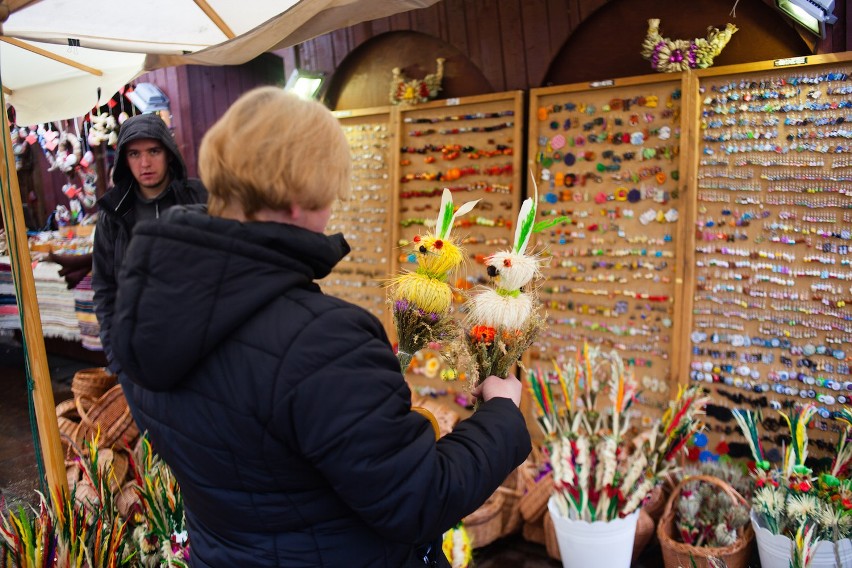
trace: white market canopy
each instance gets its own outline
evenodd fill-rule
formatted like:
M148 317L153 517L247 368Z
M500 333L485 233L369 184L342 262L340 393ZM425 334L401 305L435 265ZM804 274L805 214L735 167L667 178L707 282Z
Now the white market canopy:
M4 0L11 12L0 33L0 79L7 102L15 107L18 124L29 125L84 115L99 103L97 93L100 87L102 104L120 88L145 71L182 64L235 65L244 63L263 53L295 45L317 36L362 22L432 5L439 0L144 0Z

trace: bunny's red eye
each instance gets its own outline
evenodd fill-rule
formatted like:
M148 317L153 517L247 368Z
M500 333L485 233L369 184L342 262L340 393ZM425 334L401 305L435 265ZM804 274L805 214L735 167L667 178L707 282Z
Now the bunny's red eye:
M421 238L419 235L412 238L413 242L418 243L420 242Z
M504 267L511 267L512 264L511 259L507 258L503 260Z
M442 240L436 240L434 243L434 248L439 250L443 247L443 243Z

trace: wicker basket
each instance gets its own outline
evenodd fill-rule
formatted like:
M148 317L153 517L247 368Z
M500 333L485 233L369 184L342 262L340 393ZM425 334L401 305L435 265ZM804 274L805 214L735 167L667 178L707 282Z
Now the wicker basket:
M81 419L77 410L75 401L73 398L61 402L56 405L56 414L58 418L65 418L71 421L77 422Z
M713 557L721 559L728 568L745 568L749 563L754 536L753 528L748 524L742 529L740 536L736 542L726 547L715 548L711 547L696 547L675 540L676 531L674 522L676 503L685 484L695 480L714 484L730 496L732 500L748 505L745 499L726 482L716 477L704 475L697 475L683 479L673 490L668 500L663 514L658 524L657 535L663 554L665 568L676 568L690 565L693 558L697 568L708 568L712 566L707 559Z
M78 403L77 407L81 417L81 423L85 430L85 439L91 439L100 431L99 447L108 448L119 442L131 445L139 433L120 385L115 385L96 400L85 397L77 397Z
M504 499L502 511L502 536L507 536L520 530L523 519L520 512L520 501L532 484L532 472L535 468L534 464L528 459L512 472L498 489Z
M135 482L126 482L118 492L115 499L115 504L120 516L125 519L130 519L137 512L141 512L141 501L137 489L138 487Z
M542 545L546 545L546 538L543 523L545 515L543 515L537 522L523 522L522 531L522 536L526 541Z
M72 379L71 390L75 398L84 397L91 399L98 399L111 388L117 384L117 377L104 368L89 368L77 371Z
M520 498L519 509L524 520L528 522L534 522L539 520L543 516L547 509L547 502L553 491L553 473L550 472L532 484L527 492Z
M467 531L471 541L472 548L481 548L491 543L502 536L502 511L504 499L499 491L493 494L481 507L466 517L462 521L464 526Z
M80 453L84 451L83 444L85 437L85 427L79 422L74 422L62 417L57 418L59 426L61 444L65 451L65 461L72 461L76 459Z
M548 556L557 560L561 560L561 554L559 548L554 524L551 516L549 513L542 516L544 539L544 543Z

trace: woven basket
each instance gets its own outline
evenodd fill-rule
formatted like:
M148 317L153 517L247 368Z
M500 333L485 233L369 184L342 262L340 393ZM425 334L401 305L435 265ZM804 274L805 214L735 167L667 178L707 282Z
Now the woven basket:
M533 483L526 493L520 498L519 509L524 520L528 522L534 522L538 520L543 516L547 509L547 502L553 490L553 473L551 471L537 481Z
M65 451L65 461L73 461L79 456L80 452L84 452L83 443L85 439L85 428L81 422L74 422L58 416L57 420L59 424L61 444Z
M120 516L125 519L129 519L137 512L141 511L141 501L137 490L138 486L135 482L126 482L117 494L115 500L115 504Z
M75 398L84 397L91 399L96 399L100 397L111 388L117 384L117 377L104 368L90 368L80 370L76 372L72 379L71 390Z
M138 435L139 431L134 421L120 385L116 385L111 388L98 399L91 399L84 397L77 397L78 403L77 407L81 417L81 423L85 430L85 439L91 439L100 432L98 447L110 448L117 442L132 444Z
M558 547L558 542L554 524L551 516L549 513L542 516L544 538L544 542L547 553L549 557L557 560L561 560L561 554Z
M525 540L536 544L545 545L546 541L545 533L543 523L544 515L536 522L523 522L522 531L522 535Z
M711 547L696 547L675 540L676 531L674 518L677 501L685 484L695 480L713 484L729 495L732 500L748 505L745 499L726 482L716 477L705 475L697 475L683 479L674 489L669 497L663 514L657 526L657 535L663 554L665 568L677 568L681 566L689 566L693 559L697 568L711 568L708 558L713 557L723 560L728 568L745 568L749 563L754 536L753 529L749 523L741 530L740 536L735 543L726 547L715 548Z
M462 522L471 540L472 548L481 548L491 543L502 536L502 511L504 499L500 492L495 492L481 507L463 519Z
M520 530L523 519L520 512L520 501L532 484L532 472L536 466L528 459L512 472L498 489L504 499L502 510L502 536L507 536Z
M65 418L69 420L77 422L80 418L74 399L73 398L61 402L56 405L56 414L58 418Z

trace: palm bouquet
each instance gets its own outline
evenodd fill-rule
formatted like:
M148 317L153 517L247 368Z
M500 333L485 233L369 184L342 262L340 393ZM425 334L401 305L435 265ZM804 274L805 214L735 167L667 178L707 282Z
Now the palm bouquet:
M750 410L734 409L733 414L748 443L755 462L754 473L756 488L751 503L755 522L770 533L788 537L794 545L793 564L795 568L807 566L820 540L835 542L835 557L838 553L838 542L852 537L852 479L848 479L852 466L852 411L845 407L835 413L835 419L843 425L836 445L833 459L828 469L817 475L806 463L808 452L807 424L818 410L811 404L795 408L789 415L779 411L790 431L790 443L786 447L782 463L775 467L768 460L761 444L758 427L760 420L759 414Z
M139 522L132 532L132 539L139 551L140 563L144 566L164 566L168 568L187 568L189 564L189 555L190 549L183 502L179 487L170 469L153 450L146 435L142 435L131 464L135 482L135 487L139 500Z
M392 306L393 319L399 342L397 354L403 373L407 369L415 353L425 347L431 342L442 342L452 338L457 327L452 319L448 317L452 301L452 289L448 281L451 274L464 261L464 254L459 246L451 237L451 230L456 219L473 209L478 200L466 203L454 210L452 194L448 189L444 189L434 232L413 237L413 251L418 267L415 271L404 271L390 281L389 296Z
M554 373L545 373L538 369L528 372L527 382L535 404L538 423L545 435L545 450L554 473L554 503L563 517L588 521L609 521L627 516L636 511L663 476L675 470L674 458L701 426L698 417L707 401L699 385L682 387L661 418L648 430L631 440L627 439L631 416L630 410L638 385L632 373L626 372L620 355L615 351L605 352L585 344L576 359L562 366L554 364Z
M532 234L562 222L563 217L536 223L537 188L535 198L527 198L521 206L515 228L514 242L511 250L499 251L485 259L486 272L493 280L494 286L479 288L474 291L466 302L465 336L467 349L472 359L474 384L478 384L490 375L505 377L522 355L535 341L544 325L544 318L533 282L540 277L540 257L526 252Z

